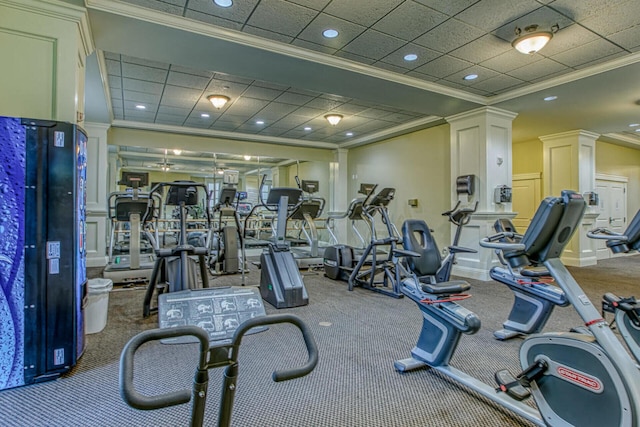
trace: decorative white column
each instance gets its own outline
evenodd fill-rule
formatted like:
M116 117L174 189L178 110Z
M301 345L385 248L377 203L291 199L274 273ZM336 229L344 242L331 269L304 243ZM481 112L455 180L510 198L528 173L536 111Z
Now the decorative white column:
M598 134L582 130L572 131L538 137L543 143L543 194L553 196L559 196L562 190L573 190L582 194L595 190L595 143L599 136ZM595 220L598 215L597 206L589 207L580 227L565 249L562 258L564 264L572 266L580 266L595 265L597 262L595 241L586 237L586 232L595 227Z
M330 163L330 189L331 187L329 210L331 212L344 212L347 210L349 201L348 198L348 149L338 149L333 151L334 155L334 161ZM339 242L346 243L348 238L348 220L342 220L335 223L334 232Z
M88 135L87 152L87 204L86 233L87 267L103 267L107 265L108 259L106 248L108 244L107 225L107 218L108 212L107 199L109 184L108 180L109 172L109 156L107 144L107 131L110 125L95 123L86 123L84 128Z
M490 281L489 269L498 262L492 251L479 246L479 240L494 233L493 225L497 218L512 218L516 215L511 208L511 203L495 203L493 199L494 190L498 185L512 186L512 121L518 114L491 107L483 107L446 118L450 125L451 153L451 202L453 206L458 200L455 189L456 177L463 175L476 175L474 195L461 196L463 204L472 204L478 201L478 207L470 222L464 228L458 245L476 249L478 253L461 253L456 256L457 263L452 271L454 275ZM451 234L452 240L456 229L452 225Z

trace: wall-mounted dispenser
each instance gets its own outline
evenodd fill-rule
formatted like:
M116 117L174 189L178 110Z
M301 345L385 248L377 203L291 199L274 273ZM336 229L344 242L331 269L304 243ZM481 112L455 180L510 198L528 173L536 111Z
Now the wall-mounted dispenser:
M475 175L464 175L456 177L456 192L458 195L463 194L474 195L474 187Z
M498 204L505 203L510 203L512 200L512 188L505 185L499 185L494 190L494 203Z
M599 204L599 197L598 193L591 191L593 192L587 192L583 194L583 196L589 206L598 206Z

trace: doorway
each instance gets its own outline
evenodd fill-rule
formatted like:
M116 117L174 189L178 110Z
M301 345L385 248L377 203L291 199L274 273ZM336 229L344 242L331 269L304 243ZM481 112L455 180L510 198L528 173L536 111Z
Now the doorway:
M617 233L623 233L627 225L627 216L626 212L627 200L627 186L628 178L623 176L619 176L600 174L596 174L596 191L599 197L598 211L599 215L596 220L596 228L606 228ZM606 246L606 240L597 240L596 253L598 260L610 258L614 256Z

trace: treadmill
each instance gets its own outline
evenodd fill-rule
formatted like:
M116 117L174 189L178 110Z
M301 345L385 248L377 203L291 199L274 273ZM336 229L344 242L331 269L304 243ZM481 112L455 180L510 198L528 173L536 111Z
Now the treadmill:
M313 197L313 194L318 191L318 181L302 180L300 187L303 192L309 194L309 197L303 199L289 215L288 219L299 221L300 227L300 232L304 234L308 248L302 247L291 247L291 251L300 269L304 269L323 268L323 264L324 248L319 247L319 241L318 232L315 220L320 217L323 211L325 204L324 198L318 197Z
M156 194L152 196L148 193L139 191L140 187L148 185L148 174L143 173L126 172L122 171L122 178L117 184L127 186L127 191L110 193L108 201L111 230L109 249L109 262L103 273L103 277L111 280L115 283L136 283L149 281L155 261L155 255L151 253L142 253L141 235L142 231L141 219L146 211L150 197L160 197ZM123 224L129 224L129 239L128 244L122 244L118 237ZM117 244L121 248L117 254L113 251ZM128 247L128 253L123 253L122 248Z

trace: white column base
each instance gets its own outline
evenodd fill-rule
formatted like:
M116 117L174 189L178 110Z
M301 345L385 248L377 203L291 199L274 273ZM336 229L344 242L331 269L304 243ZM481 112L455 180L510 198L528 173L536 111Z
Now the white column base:
M561 257L562 262L567 266L580 267L595 265L597 264L596 240L588 238L586 235L587 232L595 228L596 220L599 214L598 212L586 212L580 226L565 249Z

